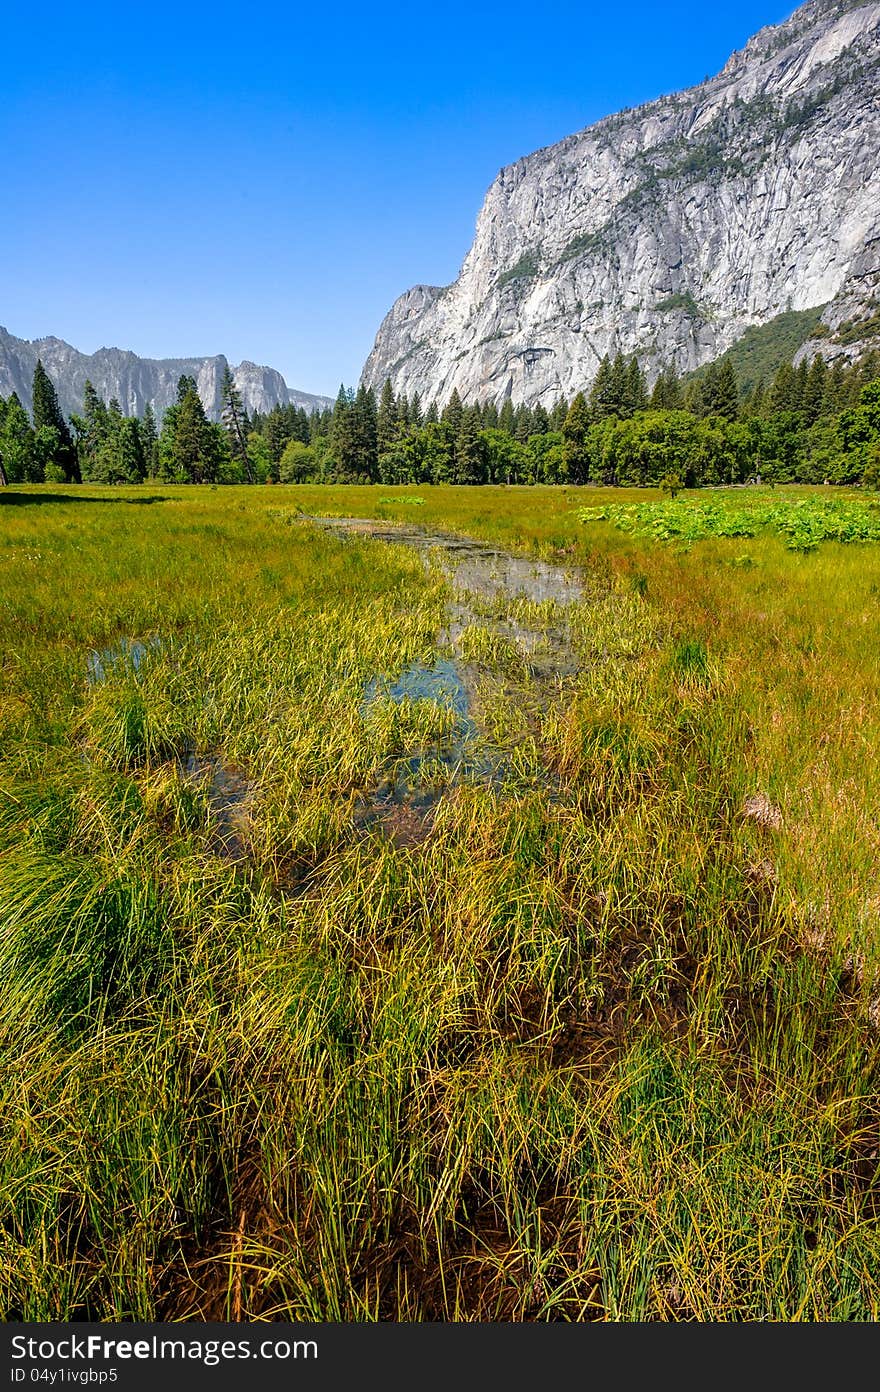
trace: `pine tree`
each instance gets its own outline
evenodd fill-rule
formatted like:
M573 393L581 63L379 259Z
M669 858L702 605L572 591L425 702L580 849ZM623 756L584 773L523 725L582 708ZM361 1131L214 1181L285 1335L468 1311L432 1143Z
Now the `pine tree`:
M176 422L181 406L176 402L165 409L159 434L157 453L158 457L158 466L156 476L162 480L170 482L175 481L173 457Z
M548 433L550 426L548 414L545 408L539 402L533 409L532 413L531 434L536 435L542 435Z
M248 425L246 412L243 407L240 394L228 363L224 367L221 394L222 407L221 417L227 436L229 450L232 458L243 468L248 483L254 483L253 471L247 448Z
M175 476L186 482L198 483L215 481L217 476L217 444L192 379L188 379L191 385L180 402L175 419L171 460Z
M590 391L589 404L590 413L593 420L598 421L604 419L613 413L612 390L612 366L610 358L607 354L600 360L599 366Z
M155 418L151 403L147 402L145 406L140 431L144 459L145 475L151 477L158 476L158 436Z
M794 371L790 363L785 363L777 370L770 392L770 407L773 412L788 411L795 411L800 407L797 398L797 384Z
M765 412L767 401L767 391L763 377L758 379L751 393L748 403L748 410L750 415L754 417L762 416Z
M284 410L277 404L267 415L263 431L273 465L277 466L290 438L290 423Z
M377 414L374 392L361 384L358 388L351 411L352 468L356 474L374 481L378 481Z
M629 372L628 365L623 353L619 351L612 362L610 370L608 394L608 415L613 415L619 418L626 418L631 413L628 408L630 399L629 386Z
M718 379L719 370L717 361L712 360L708 365L702 378L699 382L697 394L698 414L704 417L709 417L714 414L714 407L717 395Z
M117 398L112 397L107 406L107 416L108 436L113 441L117 440L121 431L124 418L120 404Z
M4 404L0 421L0 449L2 453L7 483L42 482L44 478L41 461L35 447L35 437L28 414L16 393L12 393Z
M872 349L861 358L858 368L858 373L860 380L860 388L868 385L877 380L880 375L880 351Z
M506 397L499 413L498 424L498 428L508 434L514 436L516 425L515 411L510 397Z
M521 404L516 408L515 415L515 424L514 435L516 439L522 443L526 442L532 433L532 413L526 405Z
M680 380L674 366L669 365L661 371L655 383L650 399L650 405L652 409L657 410L670 411L682 409L682 393Z
M634 353L630 358L626 370L627 379L624 406L625 412L629 416L645 409L648 403L647 383L637 357Z
M804 396L803 408L805 419L808 425L815 423L822 413L825 396L826 379L828 374L824 358L821 354L815 357L810 365Z
M440 417L437 403L435 399L431 399L425 415L425 425L434 424L439 424Z
M455 481L460 484L480 484L485 482L485 461L483 444L479 434L479 424L475 408L462 409L461 420L455 450Z
M461 427L463 412L463 406L458 392L456 388L454 388L440 419L451 427L454 438L458 437Z
M379 453L384 453L390 448L396 438L397 430L397 418L396 403L390 378L386 378L381 391L377 414L377 447Z
M330 448L339 479L349 479L358 474L358 466L353 393L341 385L333 410L329 431Z
M828 374L825 402L826 411L830 414L836 414L856 403L858 394L856 388L857 369L855 364L839 357L833 364Z
M721 362L713 362L709 364L702 385L701 397L702 405L701 414L707 417L720 417L731 421L737 419L739 412L739 391L735 370L728 358Z
M805 411L810 368L808 361L804 357L795 370L795 388L796 404L795 409L801 412Z
M81 415L72 415L71 420L76 436L76 447L81 477L87 481L97 477L97 459L110 434L110 427L106 405L99 396L90 380L87 379L84 385L83 406Z
M417 429L421 429L423 422L423 415L420 392L415 392L410 403L410 423L413 428Z
M133 483L143 481L146 471L143 445L138 421L133 418L124 418L118 435L119 481Z
M563 426L568 412L568 404L564 396L560 396L554 404L550 414L550 429L554 432L561 432Z
M84 385L83 410L82 417L85 429L84 447L88 454L94 453L106 439L110 432L107 406L98 394L90 380L87 379Z
M739 383L734 365L728 358L722 364L719 374L719 414L729 421L735 421L739 415Z
M589 458L586 443L591 420L591 412L583 393L578 393L572 401L562 428L563 442L563 454L569 482L578 485L589 483Z
M35 368L33 382L33 423L35 433L43 432L43 438L49 442L51 435L46 432L55 432L56 440L50 451L50 460L60 471L65 482L82 482L79 465L70 430L59 406L55 388L38 358Z

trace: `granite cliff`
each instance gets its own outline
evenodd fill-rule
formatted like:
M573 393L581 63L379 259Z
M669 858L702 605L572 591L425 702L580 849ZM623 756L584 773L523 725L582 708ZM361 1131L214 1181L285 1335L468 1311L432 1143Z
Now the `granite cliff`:
M618 114L502 170L489 190L478 219L475 241L453 286L415 286L398 299L382 323L361 380L378 388L388 376L397 390L445 400L455 387L465 401L501 399L544 404L588 386L604 353L637 352L651 380L667 362L685 373L720 355L750 328L787 311L825 306L816 335L799 353L852 357L880 341L880 3L810 0L782 24L762 29L712 80Z

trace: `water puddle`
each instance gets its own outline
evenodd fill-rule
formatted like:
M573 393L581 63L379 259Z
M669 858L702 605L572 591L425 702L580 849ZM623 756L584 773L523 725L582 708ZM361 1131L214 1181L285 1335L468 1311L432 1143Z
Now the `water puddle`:
M440 539L432 539L432 547L443 546L450 559L449 567L457 586L475 595L490 598L501 596L507 598L520 596L535 604L553 603L566 606L581 598L584 592L578 579L544 561L511 555L476 543L450 546Z
M502 771L497 753L486 748L470 711L477 672L450 658L438 657L431 666L417 661L410 663L393 682L373 677L365 687L362 708L365 717L378 700L430 702L455 715L453 726L443 738L429 739L395 759L365 805L359 809L355 820L363 827L380 824L384 832L398 845L414 846L426 838L432 826L434 810L444 792L462 781L497 782Z
M202 791L209 811L211 834L211 850L221 858L232 863L244 862L248 857L246 831L248 809L254 786L242 771L215 756L200 755L191 750L181 760L181 767L194 784Z
M419 662L412 662L391 684L376 677L368 682L364 695L364 702L367 706L382 696L395 702L427 700L453 711L465 721L468 716L470 699L463 675L455 661L439 658L432 666L428 667Z
M558 684L580 670L567 633L566 609L585 595L579 578L545 561L515 556L471 539L357 518L316 518L311 520L340 535L356 535L411 547L422 555L426 565L438 565L455 591L439 643L448 654L430 664L412 663L392 681L374 677L367 683L362 701L365 714L378 699L430 701L456 714L453 730L442 739L430 741L398 758L356 816L359 826L378 826L398 846L414 846L428 838L438 801L449 789L464 782L501 787L510 773L509 757L483 738L473 712L477 682L485 672L514 673L519 680L546 685Z
M94 650L89 654L87 665L87 673L89 684L94 685L106 680L111 674L121 672L138 672L144 661L150 654L161 649L163 641L155 635L143 640L123 638L107 648L100 651Z

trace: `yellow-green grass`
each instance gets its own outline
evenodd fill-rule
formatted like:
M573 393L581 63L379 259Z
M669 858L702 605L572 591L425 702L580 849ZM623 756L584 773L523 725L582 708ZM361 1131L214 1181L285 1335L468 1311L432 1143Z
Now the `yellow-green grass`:
M880 925L878 814L880 547L830 544L798 556L773 537L696 542L687 553L579 522L573 510L617 496L606 490L416 488L424 506L380 502L388 488L178 489L157 485L136 489L37 488L0 493L0 1081L4 1135L0 1168L2 1313L8 1318L563 1319L876 1319L880 1313L880 1237L877 1232ZM400 843L358 814L395 761L449 732L450 714L428 702L363 701L370 680L437 657L449 587L405 547L329 535L301 514L369 516L469 534L579 569L586 593L570 618L579 676L543 685L486 625L469 638L479 673L474 712L505 766L504 782L452 781L423 836ZM216 805L185 765L189 751L230 768L249 789L239 817L248 858L235 864L218 852Z

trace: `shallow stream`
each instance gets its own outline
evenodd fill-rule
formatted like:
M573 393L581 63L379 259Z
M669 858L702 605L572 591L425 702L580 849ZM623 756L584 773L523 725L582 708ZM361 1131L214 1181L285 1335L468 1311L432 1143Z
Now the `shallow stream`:
M454 590L439 643L445 654L431 663L411 662L393 681L374 676L366 685L363 697L364 712L378 699L432 701L456 714L453 730L446 738L431 741L397 759L358 816L362 826L379 822L398 844L415 844L428 834L436 805L446 788L462 782L502 785L509 773L509 756L485 737L475 717L477 684L487 672L511 659L521 679L534 684L556 685L579 670L571 643L565 611L585 595L579 578L548 562L516 556L473 539L359 518L310 518L338 536L356 536L411 547L421 555L426 566L437 565Z

